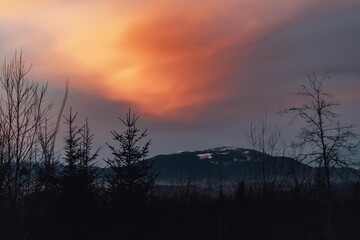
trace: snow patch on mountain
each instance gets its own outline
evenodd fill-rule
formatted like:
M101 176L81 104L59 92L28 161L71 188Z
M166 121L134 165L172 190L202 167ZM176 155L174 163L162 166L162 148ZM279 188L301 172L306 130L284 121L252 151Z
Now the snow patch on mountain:
M202 154L197 154L197 157L200 159L212 159L213 158L212 153L204 153Z
M224 147L215 148L214 150L225 152L223 151L232 151L237 149L237 148L229 146L222 146Z

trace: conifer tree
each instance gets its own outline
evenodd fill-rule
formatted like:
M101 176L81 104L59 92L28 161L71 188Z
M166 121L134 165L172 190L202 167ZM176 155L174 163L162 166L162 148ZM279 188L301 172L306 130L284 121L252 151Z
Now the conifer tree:
M142 146L141 143L148 135L147 130L141 131L137 128L136 124L139 117L131 113L130 108L125 119L119 118L126 128L123 133L118 133L116 130L111 132L113 139L116 143L117 147L107 144L110 149L112 154L112 158L108 158L106 161L114 173L108 177L110 188L111 197L113 201L121 201L121 202L129 200L133 202L145 200L153 187L156 179L156 175L150 172L151 166L152 164L145 160L148 154L151 140L146 141Z
M94 134L91 134L90 129L88 123L88 119L86 118L85 124L81 130L80 135L81 135L80 144L80 154L78 166L78 174L80 187L83 194L85 194L85 197L89 197L94 193L96 176L98 174L96 171L96 159L101 148L99 148L92 154L92 149Z
M66 135L64 139L65 146L64 147L65 152L64 163L64 167L62 172L61 181L61 190L64 195L70 197L76 193L78 189L78 170L81 153L80 145L81 135L80 137L81 130L75 125L75 121L77 116L77 112L74 116L72 113L72 109L70 109L69 117L64 117L65 119L64 123L67 125Z
M61 180L62 186L62 192L65 198L67 196L73 199L79 200L79 203L84 204L84 201L89 201L93 196L95 187L94 183L96 179L96 164L95 162L98 155L99 149L92 153L92 146L94 135L91 134L87 118L83 127L79 128L75 125L77 114L73 115L70 109L69 117L65 117L65 123L67 127L64 150L65 150L64 167Z

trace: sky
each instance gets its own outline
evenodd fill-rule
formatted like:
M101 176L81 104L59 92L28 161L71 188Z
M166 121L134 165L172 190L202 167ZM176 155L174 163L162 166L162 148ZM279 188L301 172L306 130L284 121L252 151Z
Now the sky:
M139 0L135 1L113 0L81 0L77 1L63 0L0 0L0 59L11 58L15 51L22 51L27 64L32 66L29 76L32 80L48 84L48 98L54 102L54 113L58 110L63 96L65 83L69 81L70 90L65 113L72 107L82 122L87 116L95 139L95 146L102 146L105 156L107 151L105 143L112 143L110 131L115 130L120 132L124 130L118 117L124 117L129 107L141 117L138 122L141 129L147 128L152 142L149 155L187 150L198 150L226 145L240 147L249 147L246 136L251 120L267 114L271 120L292 134L297 126L288 127L288 119L275 115L278 111L302 102L294 94L306 81L305 74L315 72L321 75L328 72L331 79L325 83L327 91L335 94L336 99L342 104L338 111L345 123L360 124L360 2L356 0L225 0L221 1L203 0Z

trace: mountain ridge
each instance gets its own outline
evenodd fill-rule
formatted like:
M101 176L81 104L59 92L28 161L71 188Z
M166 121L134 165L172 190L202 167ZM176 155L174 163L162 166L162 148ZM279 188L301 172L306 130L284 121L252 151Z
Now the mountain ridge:
M153 171L160 172L159 179L161 180L195 178L201 179L210 178L253 178L261 174L268 174L272 175L276 174L283 175L288 174L291 168L297 170L306 170L310 171L311 167L298 162L291 158L280 156L271 156L252 149L227 146L223 146L197 151L183 151L175 153L158 155L148 159L148 161L154 161Z

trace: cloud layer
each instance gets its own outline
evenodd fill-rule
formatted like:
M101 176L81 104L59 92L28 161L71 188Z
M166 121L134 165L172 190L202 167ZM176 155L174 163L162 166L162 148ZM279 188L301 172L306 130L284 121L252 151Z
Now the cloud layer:
M242 121L267 109L274 110L294 100L285 98L299 86L304 74L315 70L321 72L332 70L334 79L342 79L341 85L334 80L329 89L338 91L340 98L351 105L359 102L359 95L354 89L359 86L360 3L354 0L339 1L331 0L299 0L295 1L277 0L237 0L211 1L205 0L187 1L143 0L134 2L124 1L97 1L41 0L34 2L1 0L0 5L0 21L0 56L11 56L14 50L22 48L27 60L35 64L31 74L35 78L48 83L54 88L62 88L66 79L70 79L70 86L74 91L95 101L106 103L116 112L126 106L134 107L155 129L168 129L177 132L185 130L203 129L205 136L207 130L220 123ZM96 111L83 105L89 115L96 116Z
M264 1L235 1L227 0L221 2L200 0L189 3L182 1L141 1L137 4L127 4L116 1L106 1L100 4L96 1L55 1L39 1L31 4L27 1L2 1L0 8L8 10L0 13L0 23L2 28L3 50L11 51L22 46L25 52L37 66L39 76L55 84L59 76L70 78L72 87L101 96L110 100L129 102L138 107L142 112L164 118L172 118L177 117L190 118L203 110L213 103L221 101L234 94L231 79L235 77L241 78L241 72L247 63L243 56L249 51L265 36L277 29L294 21L319 3L311 1L294 1L290 3L284 0ZM340 8L334 4L333 9Z

